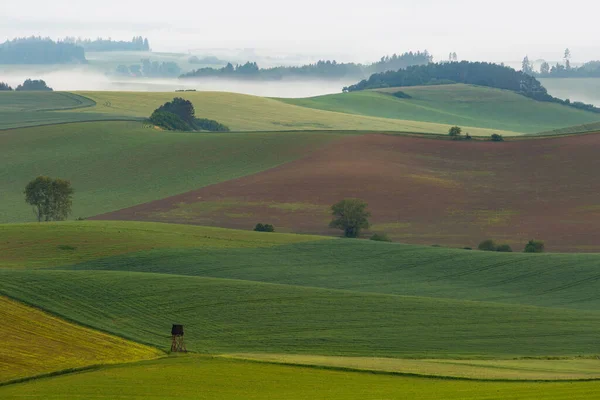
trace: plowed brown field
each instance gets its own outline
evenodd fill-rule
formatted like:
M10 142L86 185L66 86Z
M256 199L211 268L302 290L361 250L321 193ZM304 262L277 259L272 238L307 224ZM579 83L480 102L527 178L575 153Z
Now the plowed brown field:
M600 251L600 134L496 143L488 142L459 142L374 134L345 137L301 159L261 173L207 187L180 195L99 216L94 219L115 219L172 222L250 229L258 222L275 224L277 231L325 234L339 234L328 228L330 205L343 198L356 197L366 200L373 215L371 232L386 232L395 240L409 243L475 247L480 240L491 238L511 244L515 250L521 250L528 239L545 240L548 251Z

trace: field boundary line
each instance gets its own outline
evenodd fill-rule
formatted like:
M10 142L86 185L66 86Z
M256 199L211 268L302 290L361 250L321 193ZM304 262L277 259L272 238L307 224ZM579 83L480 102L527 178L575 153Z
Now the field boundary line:
M51 126L57 125L78 124L86 123L103 122L142 122L145 118L137 117L114 117L116 118L104 119L98 119L78 121L69 121L50 123L37 124L17 127L4 128L0 128L0 133L14 130L32 128Z
M336 371L346 372L367 373L378 375L383 375L409 377L444 380L461 381L493 382L516 383L529 383L533 382L544 383L573 382L589 382L600 381L600 378L563 379L533 379L529 380L517 379L496 379L474 378L424 374L406 372L356 368L350 367L321 365L317 364L307 364L283 361L281 362L266 360L262 360L231 355L224 354L216 356L224 359L237 360L248 362L276 365L281 365L293 367L298 367Z

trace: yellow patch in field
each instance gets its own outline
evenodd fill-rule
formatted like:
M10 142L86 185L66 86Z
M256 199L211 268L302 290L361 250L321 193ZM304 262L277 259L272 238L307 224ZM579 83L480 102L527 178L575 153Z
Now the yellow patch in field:
M419 174L410 174L409 177L422 183L430 184L432 185L450 188L455 188L460 187L460 183L457 182L450 179L443 178L431 175Z
M164 354L157 349L70 323L39 310L0 296L0 338L0 382L8 381L68 369L104 364L113 364L158 358Z

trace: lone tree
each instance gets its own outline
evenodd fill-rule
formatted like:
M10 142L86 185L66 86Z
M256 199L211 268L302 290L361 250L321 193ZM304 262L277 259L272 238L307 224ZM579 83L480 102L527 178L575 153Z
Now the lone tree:
M534 240L530 240L526 245L524 251L524 252L529 253L543 253L545 249L545 246L543 241Z
M28 183L25 189L26 202L31 205L38 222L47 221L60 221L66 219L71 212L73 189L70 182L62 179L55 179L45 176L40 176Z
M458 139L460 136L462 132L462 130L460 127L456 126L449 128L449 136L453 138L454 139Z
M368 229L370 225L367 219L372 215L367 210L367 203L359 199L354 199L345 199L335 204L331 208L334 217L329 226L332 228L337 228L344 231L344 236L350 238L355 238L359 236L361 229Z

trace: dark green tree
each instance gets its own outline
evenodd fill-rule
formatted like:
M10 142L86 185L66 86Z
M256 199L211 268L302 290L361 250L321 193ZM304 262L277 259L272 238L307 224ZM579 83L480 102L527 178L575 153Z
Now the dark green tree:
M55 179L45 176L40 176L28 183L25 189L25 198L26 202L31 205L38 222L47 221L58 221L65 220L71 212L72 202L72 198L74 191L69 181L59 179Z
M482 241L478 246L478 249L482 251L497 251L497 247L494 241L490 239Z
M460 127L456 126L449 128L449 136L453 138L454 139L458 139L460 136L462 132L462 130Z
M550 72L550 66L548 62L545 61L541 64L540 69L540 73L543 75L548 75Z
M531 240L526 244L524 251L524 252L529 253L543 253L545 249L545 245L543 241Z
M522 72L525 74L529 75L533 75L534 71L533 72L533 67L527 55L525 57L522 62Z
M370 225L368 219L372 215L367 210L367 203L359 199L349 198L351 199L345 199L335 204L331 208L334 217L329 226L332 228L340 229L344 231L344 236L350 238L355 238L359 236L362 229L368 229Z
M495 133L491 135L491 141L497 142L501 142L504 141L503 136Z

